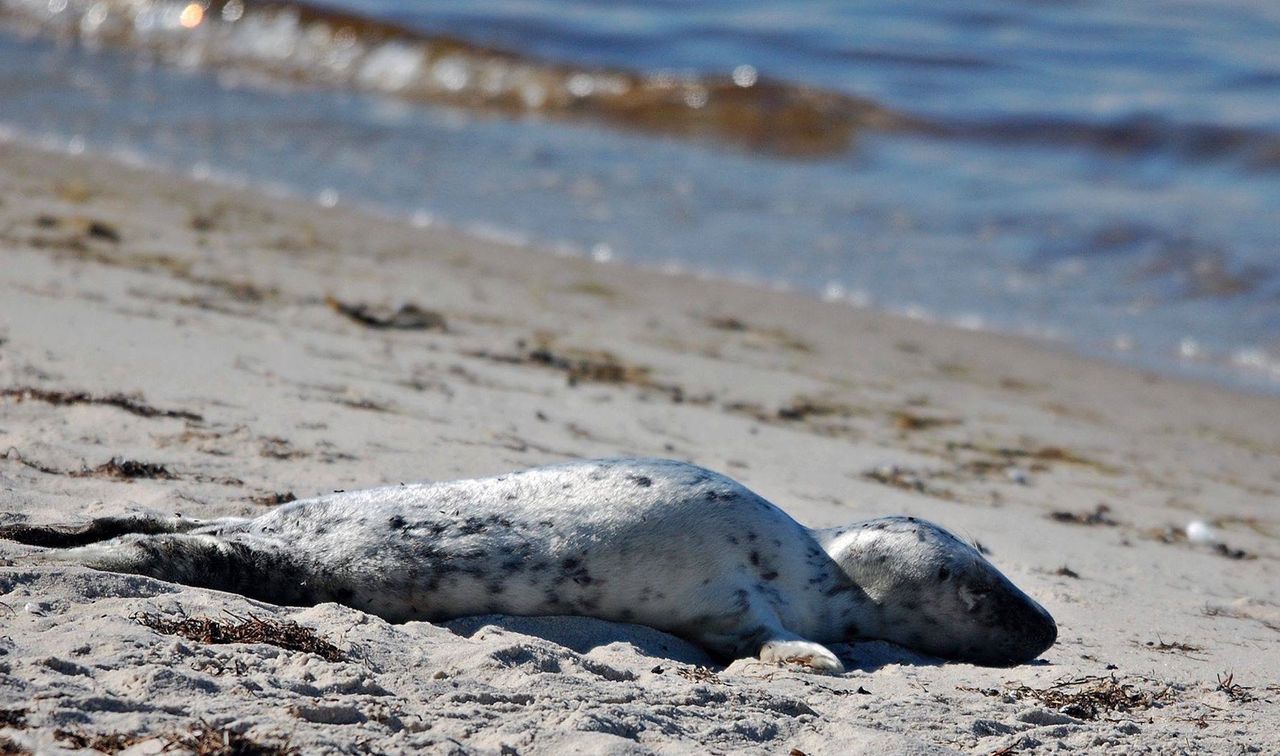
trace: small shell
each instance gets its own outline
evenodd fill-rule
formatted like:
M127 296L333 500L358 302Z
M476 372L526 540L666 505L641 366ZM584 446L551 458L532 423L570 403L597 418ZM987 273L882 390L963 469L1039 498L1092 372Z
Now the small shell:
M1188 541L1195 544L1208 545L1212 545L1219 542L1218 535L1212 526L1208 523L1202 520L1193 520L1186 527L1186 533Z

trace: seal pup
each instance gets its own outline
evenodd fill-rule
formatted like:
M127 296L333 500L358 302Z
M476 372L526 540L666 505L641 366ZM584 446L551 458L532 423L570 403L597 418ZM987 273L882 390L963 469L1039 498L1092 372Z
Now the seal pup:
M887 517L824 530L807 529L771 503L730 478L690 464L658 459L613 459L567 463L484 479L404 485L338 493L289 503L253 519L103 518L78 527L15 525L0 529L0 537L62 549L43 553L53 559L231 592L278 604L305 605L335 601L394 621L435 621L480 614L579 615L643 624L686 638L724 659L757 656L767 662L797 662L828 673L844 669L825 643L881 638L941 658L987 665L1013 665L1034 659L1056 641L1056 626L1051 616L971 547L935 524L909 517Z

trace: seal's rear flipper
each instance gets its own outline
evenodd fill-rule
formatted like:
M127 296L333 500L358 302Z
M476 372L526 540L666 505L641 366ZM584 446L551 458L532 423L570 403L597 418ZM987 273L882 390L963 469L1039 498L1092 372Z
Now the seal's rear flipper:
M226 591L277 604L310 605L333 599L330 591L322 590L312 575L310 581L295 559L280 549L262 543L248 544L212 535L163 533L159 534L132 534L75 548L49 551L34 555L38 561L78 564L104 571L144 575L175 583Z
M0 538L34 546L54 548L70 548L104 541L127 534L146 534L183 533L205 526L208 522L180 517L143 516L115 516L97 518L84 523L39 525L17 524L0 527Z

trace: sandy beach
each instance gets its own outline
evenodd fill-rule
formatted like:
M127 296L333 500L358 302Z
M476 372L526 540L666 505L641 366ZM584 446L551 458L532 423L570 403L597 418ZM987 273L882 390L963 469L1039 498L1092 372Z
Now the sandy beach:
M837 647L850 672L830 677L744 659L723 667L686 642L654 630L581 618L485 618L394 625L345 606L284 607L134 576L30 565L31 547L0 541L0 752L220 752L255 747L303 752L660 753L1274 753L1280 740L1280 399L1130 371L1005 336L943 328L780 293L599 264L289 200L0 143L0 524L79 521L106 514L254 515L293 498L383 484L488 475L577 457L656 456L690 461L731 475L812 527L889 514L924 516L969 539L1059 621L1059 642L1037 663L1003 670L940 662L878 641ZM190 626L243 627L255 623L279 630L298 622L312 646L205 642Z

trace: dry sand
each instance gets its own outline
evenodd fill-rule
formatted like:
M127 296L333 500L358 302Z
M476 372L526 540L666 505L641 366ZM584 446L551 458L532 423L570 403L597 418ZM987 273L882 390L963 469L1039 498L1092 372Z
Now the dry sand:
M995 563L1057 617L1061 638L1039 663L1006 670L940 663L876 641L836 647L852 671L834 678L742 660L721 668L685 642L652 630L585 619L474 618L448 624L391 624L343 606L280 607L144 578L29 565L29 547L0 543L0 750L205 748L255 744L310 752L427 751L550 753L721 752L886 753L1079 751L1273 753L1280 749L1280 400L1155 377L1046 350L1012 338L950 330L758 290L569 260L428 229L6 145L0 154L0 523L63 521L139 510L207 517L259 513L278 500L377 484L491 474L574 457L651 454L689 460L733 475L807 524L823 526L895 512L927 517L981 543ZM299 622L342 651L345 661L262 643L213 644L152 630L139 616ZM1212 523L1221 545L1187 543L1183 528L1194 519ZM399 308L401 329L373 327Z

